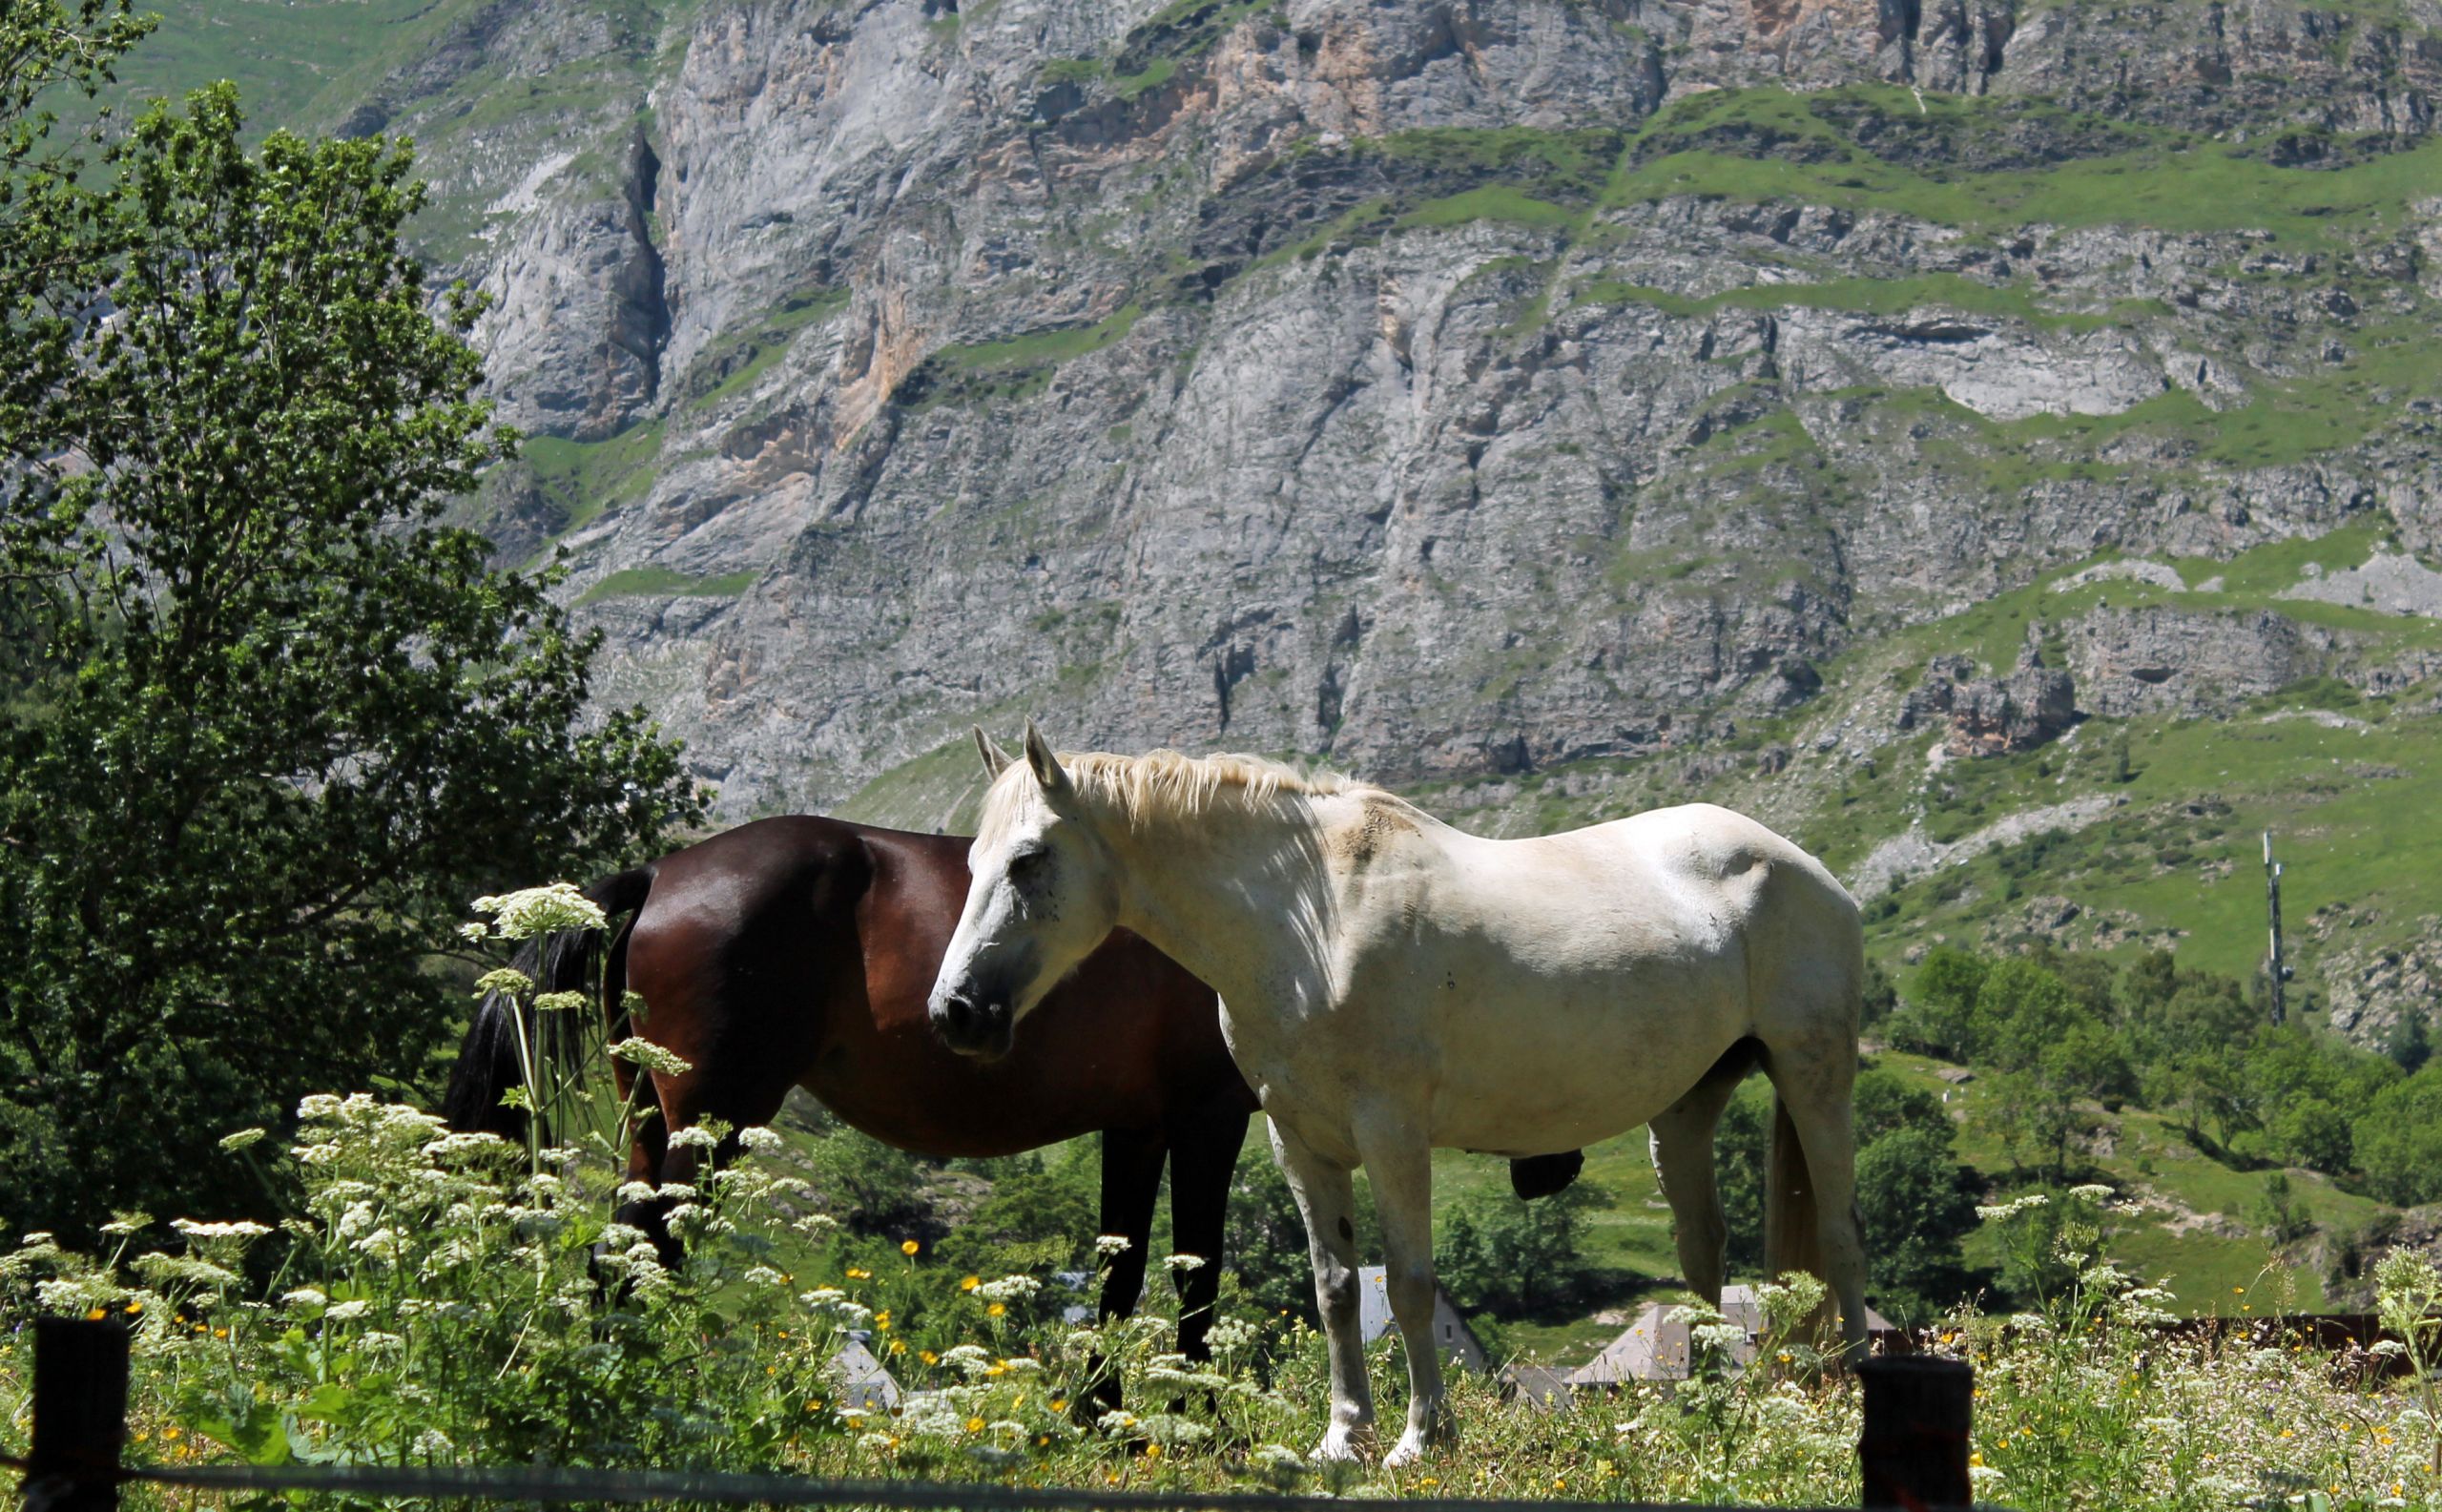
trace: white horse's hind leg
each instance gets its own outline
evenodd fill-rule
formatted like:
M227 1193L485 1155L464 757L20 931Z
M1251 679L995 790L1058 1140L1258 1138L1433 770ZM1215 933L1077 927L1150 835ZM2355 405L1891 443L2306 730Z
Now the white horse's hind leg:
M1781 1109L1796 1132L1813 1199L1812 1215L1824 1275L1840 1307L1845 1357L1852 1364L1865 1357L1867 1330L1864 1290L1867 1269L1855 1195L1851 1098L1853 1057L1827 1074L1780 1073L1774 1078Z
M1361 1338L1352 1170L1324 1160L1275 1119L1268 1120L1275 1159L1296 1201L1307 1229L1318 1307L1323 1321L1331 1371L1331 1419L1316 1453L1325 1460L1354 1460L1360 1440L1371 1437L1374 1413Z
M1714 1138L1719 1117L1745 1073L1744 1062L1738 1073L1710 1075L1648 1125L1651 1154L1658 1180L1672 1211L1674 1241L1688 1287L1707 1303L1718 1307L1725 1274L1728 1232L1718 1194Z
M1405 1431L1383 1462L1390 1467L1411 1463L1421 1457L1426 1447L1443 1437L1447 1426L1439 1350L1434 1335L1436 1287L1432 1254L1431 1151L1414 1131L1419 1125L1409 1119L1385 1119L1375 1129L1358 1129L1358 1148L1373 1187L1384 1237L1386 1291L1402 1339L1411 1382Z

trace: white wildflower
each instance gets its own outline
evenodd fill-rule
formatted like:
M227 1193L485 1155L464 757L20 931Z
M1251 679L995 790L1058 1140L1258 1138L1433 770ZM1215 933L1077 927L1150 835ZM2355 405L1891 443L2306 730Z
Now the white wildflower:
M585 1010L590 1005L585 993L574 991L557 991L539 995L532 1005L540 1012L569 1012Z
M610 1046L608 1053L656 1073L682 1076L693 1068L692 1064L666 1048L638 1037L631 1037Z
M369 1303L362 1299L351 1299L329 1305L324 1316L328 1321L349 1321L363 1315L369 1308Z
M667 1142L670 1149L711 1150L716 1148L719 1139L710 1130L699 1126L675 1129L669 1134Z
M218 1141L218 1148L224 1151L235 1152L250 1147L267 1136L265 1130L258 1126L238 1130L225 1136Z
M477 913L493 915L492 930L499 938L522 940L545 934L576 930L599 931L607 928L607 920L600 908L585 897L573 884L563 881L496 896L476 899L472 906Z
M1019 1274L1011 1274L991 1282L983 1283L975 1288L975 1295L983 1300L1004 1302L1021 1301L1033 1297L1040 1290L1040 1284L1034 1277Z
M1978 1205L1975 1210L1978 1218L1987 1221L2005 1220L2031 1210L2048 1205L2048 1196L2040 1192L2025 1193L2001 1205Z
M328 1305L327 1295L314 1287L300 1287L283 1294L280 1300L283 1305L300 1308L321 1308Z
M514 968L501 967L487 972L479 977L473 986L473 997L480 999L498 993L513 997L523 995L534 986L532 979L525 973Z
M741 1149L750 1153L764 1154L776 1152L783 1147L784 1142L782 1136L771 1129L760 1127L751 1127L739 1130L737 1137Z
M1111 1257L1121 1254L1131 1247L1130 1242L1125 1235L1104 1234L1095 1237L1095 1247L1099 1254L1106 1257Z
M228 1239L248 1240L269 1234L272 1231L265 1225L244 1220L226 1222L199 1222L192 1219L180 1218L171 1220L171 1228L191 1241L205 1242Z
M1186 1253L1174 1253L1165 1257L1164 1265L1174 1273L1187 1273L1202 1268L1207 1262L1204 1257Z

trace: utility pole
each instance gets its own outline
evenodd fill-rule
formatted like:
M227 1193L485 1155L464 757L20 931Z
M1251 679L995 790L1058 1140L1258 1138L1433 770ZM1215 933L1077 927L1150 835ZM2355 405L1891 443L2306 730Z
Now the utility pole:
M2277 1026L2286 1021L2285 983L2288 973L2284 962L2281 917L2280 881L2283 868L2273 858L2270 831L2263 833L2264 858L2266 878L2269 928L2268 974L2270 986L2271 1023Z

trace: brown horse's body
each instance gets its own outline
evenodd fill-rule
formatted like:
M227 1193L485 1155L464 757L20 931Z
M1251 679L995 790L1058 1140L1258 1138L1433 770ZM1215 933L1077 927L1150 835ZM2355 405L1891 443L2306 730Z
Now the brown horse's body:
M686 1076L654 1079L669 1127L687 1127L708 1114L740 1125L769 1120L792 1086L802 1086L841 1120L888 1144L935 1157L1004 1155L1103 1129L1187 1138L1225 1129L1231 1161L1255 1101L1229 1056L1213 992L1133 935L1116 934L1046 1002L1026 1044L998 1062L982 1063L949 1052L929 1026L925 1002L964 898L966 842L806 817L753 822L655 862L650 891L626 939L625 979L646 1003L635 1030L695 1065Z
M925 1003L967 890L966 842L803 816L755 821L586 889L608 915L634 914L611 943L602 994L610 1005L632 989L644 1002L631 1029L692 1063L684 1075L639 1074L618 1065L621 1094L656 1103L663 1117L644 1120L630 1160L631 1176L656 1183L693 1181L696 1152L669 1147L666 1132L715 1117L738 1129L770 1122L793 1086L802 1086L844 1123L905 1150L939 1157L1001 1155L1102 1131L1101 1231L1131 1241L1107 1272L1100 1305L1105 1315L1131 1312L1143 1286L1152 1212L1166 1158L1171 1168L1174 1245L1210 1262L1180 1273L1182 1351L1200 1356L1214 1296L1229 1185L1255 1100L1229 1056L1213 992L1132 934L1114 935L1045 1002L1014 1054L987 1064L950 1052L928 1026ZM501 1025L477 1017L445 1107L454 1126L512 1132L499 1091L518 1079ZM583 980L580 951L547 951L542 985L563 991ZM622 1215L664 1238L655 1203Z

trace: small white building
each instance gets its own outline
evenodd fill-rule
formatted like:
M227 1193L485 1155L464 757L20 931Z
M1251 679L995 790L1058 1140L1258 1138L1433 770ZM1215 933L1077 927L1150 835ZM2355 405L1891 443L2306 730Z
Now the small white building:
M1484 1348L1437 1281L1433 1331L1436 1345L1444 1357L1472 1372L1481 1373L1488 1367ZM1396 1321L1388 1300L1385 1267L1362 1267L1358 1270L1361 1336L1368 1345L1396 1328Z

